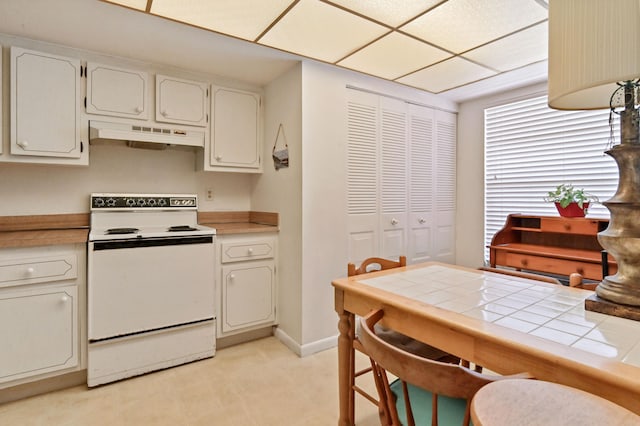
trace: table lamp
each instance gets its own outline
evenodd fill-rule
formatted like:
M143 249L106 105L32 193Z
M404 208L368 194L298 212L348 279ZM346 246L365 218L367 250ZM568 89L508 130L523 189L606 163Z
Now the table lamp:
M616 259L618 269L615 275L603 277L603 281L597 285L595 299L605 304L621 305L612 310L629 309L640 319L640 152L639 129L640 29L640 0L549 0L549 48L548 103L551 108L566 110L582 110L610 108L612 117L620 116L621 124L620 138L606 153L615 160L619 171L618 189L612 198L603 203L611 213L608 228L598 234L598 239L603 248ZM616 313L598 309L589 309L616 315Z

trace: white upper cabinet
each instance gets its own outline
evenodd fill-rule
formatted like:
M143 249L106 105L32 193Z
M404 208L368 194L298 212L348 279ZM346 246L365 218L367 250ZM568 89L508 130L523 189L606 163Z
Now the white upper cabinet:
M249 172L262 172L262 108L260 95L256 93L214 86L212 90L212 99L211 142L208 154L209 164L205 164L205 170L215 170Z
M81 93L80 76L80 60L18 48L11 47L10 78L11 113L10 126L10 154L17 156L29 156L52 157L71 159L81 159L84 148L81 139L80 106Z
M102 64L87 63L86 71L87 77L87 92L86 113L146 120L149 118L148 84L150 76L146 72L124 69Z
M155 117L156 121L160 122L180 124L203 127L206 127L208 123L208 97L209 83L194 81L160 75L156 75L156 108Z

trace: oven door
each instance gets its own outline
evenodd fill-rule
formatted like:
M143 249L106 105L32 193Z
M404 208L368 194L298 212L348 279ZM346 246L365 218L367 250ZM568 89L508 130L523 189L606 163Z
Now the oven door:
M93 241L89 243L88 262L88 337L91 342L202 321L212 320L215 316L214 292L215 288L214 259L214 245L212 236L194 236L128 240Z

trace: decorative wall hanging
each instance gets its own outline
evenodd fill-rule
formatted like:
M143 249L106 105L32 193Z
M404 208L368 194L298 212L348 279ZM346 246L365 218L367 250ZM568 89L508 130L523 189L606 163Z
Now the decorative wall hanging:
M274 166L276 171L280 169L289 167L289 159L288 146L287 142L286 137L282 123L280 123L277 134L275 140L272 152L272 157L274 162ZM284 140L284 149L276 150L276 149L281 132Z

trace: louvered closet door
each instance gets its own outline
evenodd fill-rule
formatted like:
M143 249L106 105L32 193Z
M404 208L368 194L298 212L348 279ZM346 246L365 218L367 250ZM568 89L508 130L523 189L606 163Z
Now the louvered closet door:
M389 98L380 97L380 193L380 211L381 251L383 258L396 258L406 254L407 214L407 122L407 103Z
M456 114L439 111L435 111L436 139L436 150L435 157L436 171L435 175L436 195L435 221L436 225L434 238L435 246L435 260L450 263L455 262L455 222L456 200Z
M407 255L409 263L425 262L434 259L434 230L435 226L434 207L434 202L435 181L434 177L435 163L434 159L435 145L435 133L434 110L423 106L409 105L408 129L409 151L409 208L408 231L408 250Z
M359 263L366 258L379 255L378 204L378 96L348 89L347 112L347 192L348 196L347 205L349 241L349 261Z

